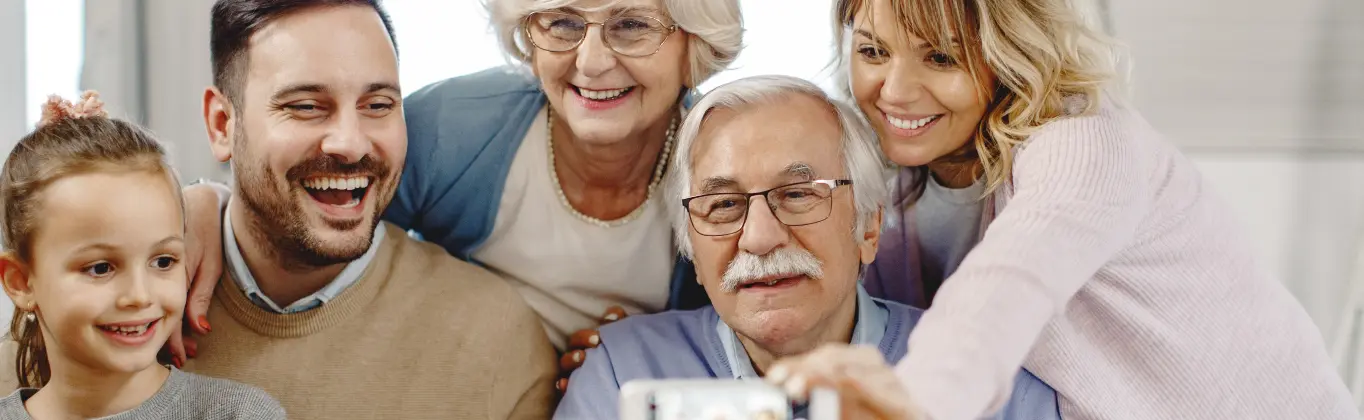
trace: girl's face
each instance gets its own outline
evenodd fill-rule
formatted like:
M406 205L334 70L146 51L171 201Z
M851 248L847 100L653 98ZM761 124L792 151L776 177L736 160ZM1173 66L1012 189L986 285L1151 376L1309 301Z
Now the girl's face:
M14 296L17 305L37 311L49 360L55 369L116 373L134 373L155 365L157 353L179 322L187 296L187 273L181 263L185 251L182 206L166 174L138 171L121 172L98 172L61 178L40 192L39 219L33 238L33 260L28 272L28 291Z
M922 166L955 152L967 145L975 133L987 109L987 104L976 81L962 63L958 63L943 51L935 50L922 39L903 29L889 0L871 0L854 17L850 73L852 90L858 105L870 120L880 137L882 149L889 159L902 166ZM988 85L994 85L993 76L987 75Z

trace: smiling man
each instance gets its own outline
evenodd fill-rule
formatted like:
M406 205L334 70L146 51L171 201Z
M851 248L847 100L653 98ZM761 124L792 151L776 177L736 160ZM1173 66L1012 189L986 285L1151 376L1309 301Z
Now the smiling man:
M676 238L683 253L695 261L699 280L714 306L698 309L632 317L600 328L600 346L589 350L584 365L572 374L568 391L556 414L556 418L617 418L619 386L636 379L703 378L759 379L777 358L806 353L825 343L849 343L875 348L891 363L904 356L908 337L921 312L900 304L871 298L860 285L860 275L877 253L883 203L888 191L874 133L850 106L830 100L817 86L803 80L778 75L743 79L714 89L693 108L679 132L676 160L665 186ZM1054 391L1027 372L1019 372L1012 400L998 417L1004 419L1059 419Z
M388 18L375 0L220 0L214 5L211 40L215 83L204 95L205 119L215 157L231 163L236 181L222 222L226 275L218 284L208 318L188 320L211 332L186 349L193 355L184 369L261 386L279 399L292 418L531 418L548 416L553 399L554 354L537 317L510 286L495 275L453 257L435 245L416 241L379 218L393 197L406 156L406 136L396 50Z

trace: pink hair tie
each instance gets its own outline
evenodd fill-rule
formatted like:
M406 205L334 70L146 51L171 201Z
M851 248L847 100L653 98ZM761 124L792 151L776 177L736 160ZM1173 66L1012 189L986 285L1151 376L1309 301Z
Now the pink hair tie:
M47 101L42 105L42 116L37 126L42 127L68 119L94 117L107 118L108 114L104 109L104 104L99 98L98 92L91 90L82 93L79 102L73 103L64 99L57 95L50 95Z

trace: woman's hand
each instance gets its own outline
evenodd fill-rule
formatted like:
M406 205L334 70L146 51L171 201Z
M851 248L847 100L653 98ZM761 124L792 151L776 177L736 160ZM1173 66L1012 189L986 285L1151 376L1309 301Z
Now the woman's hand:
M586 329L575 332L571 335L567 344L567 351L559 361L561 378L556 383L556 389L561 396L566 392L568 385L568 379L574 370L581 367L586 358L586 349L595 348L600 342L597 329ZM607 309L599 324L607 324L625 318L628 314L619 306L613 306Z
M829 344L804 355L780 360L769 370L765 378L770 383L784 388L792 398L804 400L808 398L809 390L815 387L832 389L838 393L840 406L840 418L850 419L905 420L921 420L925 418L880 352L875 347L839 345Z
M191 281L181 328L173 329L166 347L178 367L188 358L197 356L197 344L190 332L206 336L211 330L207 315L213 292L223 271L222 228L220 195L213 185L197 184L185 188L182 193L185 203L186 229L186 253L184 263Z

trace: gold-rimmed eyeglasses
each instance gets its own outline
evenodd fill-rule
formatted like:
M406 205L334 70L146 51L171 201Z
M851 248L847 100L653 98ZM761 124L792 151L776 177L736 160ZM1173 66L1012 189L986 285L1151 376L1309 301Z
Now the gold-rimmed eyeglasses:
M616 16L601 22L590 22L580 16L568 13L549 11L533 13L526 17L523 26L527 38L533 46L542 50L553 52L563 52L575 49L583 42L591 25L600 25L602 41L615 52L629 57L644 57L656 53L667 38L679 28L675 25L668 25L658 19L647 16Z
M740 231L745 223L753 196L764 196L768 207L779 221L788 226L800 226L813 224L826 220L831 213L831 200L834 190L838 187L852 184L852 180L841 179L837 180L817 180L783 185L769 190L750 193L716 193L699 195L681 200L683 207L687 210L692 227L697 233L707 236L726 236Z

